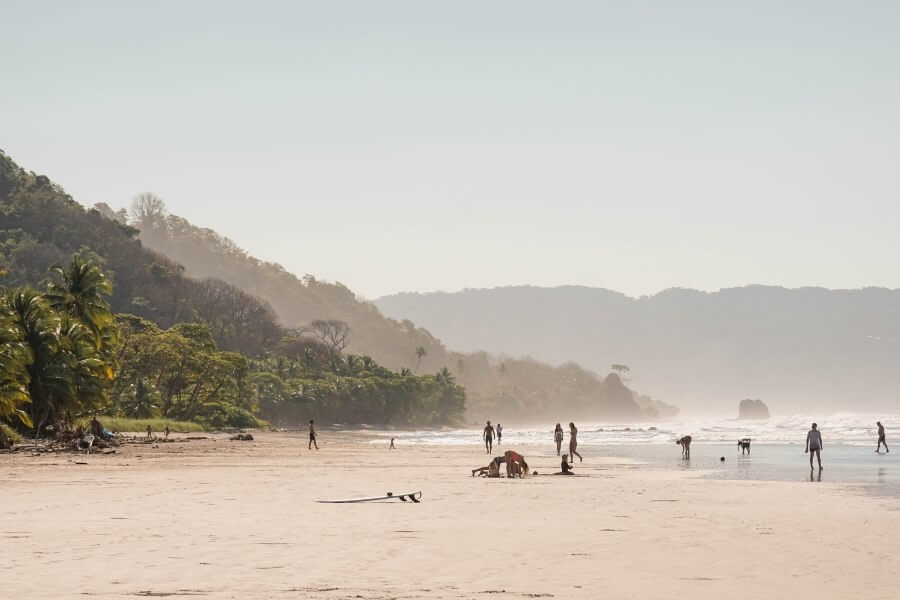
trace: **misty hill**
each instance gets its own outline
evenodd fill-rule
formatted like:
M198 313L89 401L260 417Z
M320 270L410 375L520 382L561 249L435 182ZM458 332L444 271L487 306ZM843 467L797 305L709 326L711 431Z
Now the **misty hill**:
M589 368L603 370L613 363L630 365L632 381L642 390L691 410L730 414L738 399L762 398L776 414L814 410L896 410L900 379L900 291L877 288L855 290L791 289L755 285L709 293L686 289L669 289L652 296L633 298L605 289L570 286L547 288L525 286L423 294L405 293L384 297L374 302L386 315L410 319L441 337L448 345L462 350L484 348L494 352L523 352L552 363L575 359Z
M348 323L352 331L348 352L370 356L389 367L398 369L407 368L417 372L432 372L448 367L467 390L470 420L489 418L505 418L509 421L535 420L551 414L565 414L570 418L639 418L674 415L679 409L646 396L632 395L631 390L622 385L626 392L608 384L595 373L572 363L555 367L530 358L516 358L522 354L513 349L498 357L478 350L477 346L467 353L453 352L427 330L402 317L387 318L375 305L356 296L344 284L321 281L310 275L301 278L285 270L281 265L254 258L228 238L210 229L197 226L167 211L164 204L157 199L153 202L137 203L129 221L140 230L140 239L147 246L184 265L187 273L197 277L216 277L256 294L271 306L289 328L304 328L314 319L338 319ZM115 213L108 207L99 207L111 218L124 218L124 212Z
M678 409L618 386L571 362L556 367L534 359L495 355L485 352L453 353L427 331L407 320L387 318L373 305L358 298L344 285L320 281L310 275L299 279L278 265L253 258L225 237L168 213L162 203L144 195L134 214L100 203L88 211L48 178L22 169L0 150L0 271L6 271L2 285L46 287L48 270L78 254L99 261L114 284L110 305L114 312L135 315L166 329L181 323L199 322L208 325L218 348L261 358L288 351L298 343L291 337L317 319L339 319L351 325L350 345L345 349L347 365L359 363L357 355L370 356L390 369L412 371L411 375L436 373L445 367L466 388L468 419L501 418L511 423L542 419L671 416Z

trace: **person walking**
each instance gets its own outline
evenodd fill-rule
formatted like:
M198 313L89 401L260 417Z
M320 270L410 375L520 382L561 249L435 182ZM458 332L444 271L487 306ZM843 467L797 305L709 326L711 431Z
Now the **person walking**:
M483 439L485 443L486 451L488 454L492 453L492 445L495 431L491 424L489 420L488 420L485 427L483 431Z
M311 449L314 444L317 451L318 449L316 431L314 425L314 420L310 420L309 425L309 440L308 449Z
M555 427L554 434L554 440L556 444L557 452L558 457L561 451L561 445L564 439L564 433L560 423L557 423Z
M583 462L583 458L577 451L577 429L574 423L570 422L569 426L570 428L570 432L569 453L571 457L578 456L580 462Z
M883 443L887 454L889 453L889 449L886 443L886 439L884 426L880 422L877 422L878 434L878 445L875 453L880 453L880 448Z
M821 456L821 450L823 446L821 433L817 428L817 423L812 423L811 429L808 433L806 443L806 448L805 452L810 454L810 468L813 469L813 456L815 455L818 461L818 466L820 470L822 469Z
M497 426L496 427L497 439L499 445L502 441L502 425L498 422Z

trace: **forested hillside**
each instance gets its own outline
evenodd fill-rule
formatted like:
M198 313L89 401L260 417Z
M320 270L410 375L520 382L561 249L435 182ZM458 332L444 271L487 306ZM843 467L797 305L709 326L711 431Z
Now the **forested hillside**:
M388 370L370 357L348 354L342 341L332 335L346 326L337 321L315 320L303 334L285 329L267 303L229 283L213 278L199 280L186 275L180 265L144 247L137 238L137 230L78 204L47 178L23 170L0 152L0 422L37 430L50 424L64 426L95 412L126 417L158 416L194 421L211 427L259 425L264 421L295 424L312 417L328 422L409 425L451 425L463 422L466 393L447 369L430 375Z
M350 327L348 351L370 355L394 369L408 368L414 372L432 372L447 367L467 390L470 421L494 417L510 421L535 420L556 415L569 415L561 418L610 418L627 420L674 416L678 409L643 396L634 395L615 377L616 385L569 361L558 367L529 358L517 358L513 349L500 356L482 352L461 353L451 351L428 331L395 312L396 319L386 317L372 304L357 297L343 284L320 281L310 275L299 278L279 265L255 259L229 239L212 230L195 226L183 218L168 212L163 201L151 194L142 194L134 202L129 215L123 210L115 212L107 206L97 207L111 218L125 219L140 231L139 238L148 246L184 265L187 273L201 277L217 277L257 294L271 305L285 324L293 328L304 328L315 319L335 319L345 321Z
M678 410L633 393L615 377L603 378L570 362L557 367L531 359L477 352L463 354L449 351L437 338L408 320L386 318L375 306L356 297L347 287L306 276L300 279L278 265L253 258L227 238L168 213L163 202L151 194L137 196L129 212L100 203L87 210L46 177L24 171L0 153L0 262L8 272L0 282L9 289L21 286L46 287L51 268L77 258L98 266L113 285L108 301L113 313L140 319L144 336L150 325L158 329L156 339L183 345L184 324L199 323L207 329L216 352L233 352L247 359L248 369L277 374L278 380L269 389L279 389L281 404L265 418L299 417L298 406L305 404L334 420L376 419L377 409L352 410L353 401L381 406L381 420L422 423L458 422L466 403L469 420L500 417L508 422L543 419L590 418L640 419L674 414ZM154 379L162 386L161 374L134 377L124 368L122 377L133 387ZM373 368L383 376L363 387L340 377L369 377ZM469 400L461 404L453 386L463 385ZM408 406L396 415L387 406L395 400ZM266 413L266 400L242 404ZM368 400L353 395L369 389ZM387 372L394 372L400 379L388 381Z

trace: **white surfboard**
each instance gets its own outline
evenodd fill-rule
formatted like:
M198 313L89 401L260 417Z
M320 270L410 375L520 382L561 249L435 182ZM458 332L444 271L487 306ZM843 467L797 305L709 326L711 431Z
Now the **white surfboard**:
M383 496L367 497L345 499L327 500L318 500L319 503L355 503L398 499L404 502L409 501L416 503L420 502L423 493L419 492L400 494L394 494L390 492Z

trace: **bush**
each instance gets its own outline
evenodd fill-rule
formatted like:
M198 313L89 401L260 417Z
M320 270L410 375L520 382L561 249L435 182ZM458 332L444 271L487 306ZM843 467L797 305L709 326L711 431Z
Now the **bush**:
M204 406L204 415L198 419L209 428L222 428L226 427L243 428L263 427L266 423L258 418L249 411L226 403L219 402Z
M9 441L13 444L21 443L22 437L19 433L4 423L0 422L0 429Z

